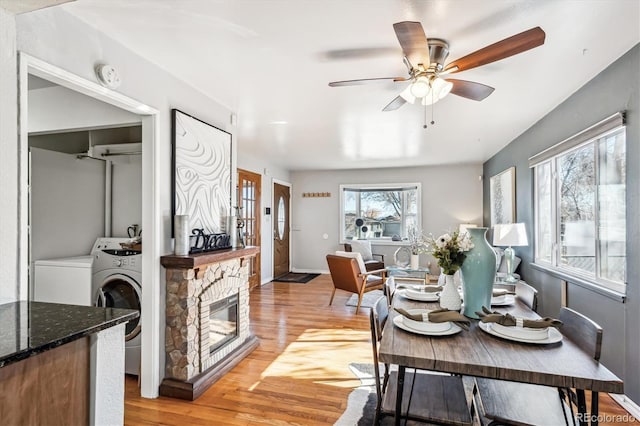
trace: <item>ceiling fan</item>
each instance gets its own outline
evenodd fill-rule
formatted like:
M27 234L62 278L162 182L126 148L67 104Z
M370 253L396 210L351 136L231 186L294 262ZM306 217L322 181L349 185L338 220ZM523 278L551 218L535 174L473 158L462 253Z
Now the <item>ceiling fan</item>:
M443 77L501 60L537 47L545 43L545 32L538 26L485 47L445 65L449 50L449 44L445 40L434 38L427 38L420 22L396 22L393 27L404 54L403 61L408 71L409 77L393 77L371 78L330 82L328 86L335 87L357 85L391 80L395 82L412 82L404 91L383 108L383 112L395 110L408 102L413 104L420 98L422 105L433 104L449 93L477 101L483 100L493 92L494 88L480 83Z

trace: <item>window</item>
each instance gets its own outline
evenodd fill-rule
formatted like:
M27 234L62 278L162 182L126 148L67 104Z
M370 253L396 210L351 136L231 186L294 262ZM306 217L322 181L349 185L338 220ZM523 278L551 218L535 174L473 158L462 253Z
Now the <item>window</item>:
M530 159L530 163L534 169L535 207L535 262L571 276L614 290L625 293L626 276L626 146L623 116L619 114Z
M341 185L341 232L340 237L342 241L353 239L368 239L391 240L394 235L406 239L408 229L415 228L420 230L420 195L421 187L417 182L410 184L372 185L355 184L351 185Z

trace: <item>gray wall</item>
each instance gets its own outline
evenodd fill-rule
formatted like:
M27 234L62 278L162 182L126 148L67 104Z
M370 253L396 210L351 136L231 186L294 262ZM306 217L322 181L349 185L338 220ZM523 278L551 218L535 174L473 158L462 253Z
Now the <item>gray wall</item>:
M31 195L32 244L31 249L33 261L44 259L84 255L89 253L96 239L104 234L104 195L105 167L104 162L90 159L80 160L74 155L36 148L31 148L31 155Z
M488 178L511 166L516 166L516 186L517 222L525 222L531 242L533 226L533 183L532 172L528 166L528 158L537 153L594 124L618 111L627 110L627 298L625 304L569 282L568 293L568 306L590 317L604 328L602 362L625 380L625 394L640 404L640 278L640 266L638 261L640 220L640 124L639 103L640 45L637 45L484 164L485 187L484 204L484 224L490 223ZM520 269L522 278L538 289L541 295L540 313L544 315L557 315L560 307L560 280L529 266L533 259L533 245L515 250L523 260Z
M301 271L328 271L325 255L343 248L339 243L340 223L339 211L340 201L340 184L376 184L421 182L422 186L422 227L425 234L432 233L437 236L447 231L458 229L459 223L473 223L480 224L482 213L482 184L479 178L482 173L482 166L478 164L460 164L462 165L325 171L300 171L292 172L292 194L291 198L292 212L292 267ZM393 245L374 246L374 253L385 254L385 264L393 264L393 253L399 246ZM303 192L331 192L331 198L302 198ZM425 267L429 261L435 266L435 260L428 255L421 255L421 265ZM328 239L323 239L323 234L328 234Z

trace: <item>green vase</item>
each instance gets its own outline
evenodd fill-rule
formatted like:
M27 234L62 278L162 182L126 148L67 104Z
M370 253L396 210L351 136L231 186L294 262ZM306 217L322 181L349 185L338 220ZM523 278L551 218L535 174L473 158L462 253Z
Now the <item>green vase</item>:
M485 306L490 309L491 303L492 291L496 273L496 257L493 249L486 239L486 233L488 228L482 227L476 228L466 228L475 247L469 251L461 267L461 271L463 294L463 314L470 318L478 319L476 312L481 311L483 306Z

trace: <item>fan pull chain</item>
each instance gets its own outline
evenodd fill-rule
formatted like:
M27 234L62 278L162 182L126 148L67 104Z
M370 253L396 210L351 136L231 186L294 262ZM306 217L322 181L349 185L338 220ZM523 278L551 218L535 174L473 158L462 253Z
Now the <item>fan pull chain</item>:
M428 106L424 105L424 120L423 129L427 129L427 107Z
M433 125L435 124L434 117L434 104L435 106L434 98L434 94L432 89L431 94L432 98L431 109L431 124Z

